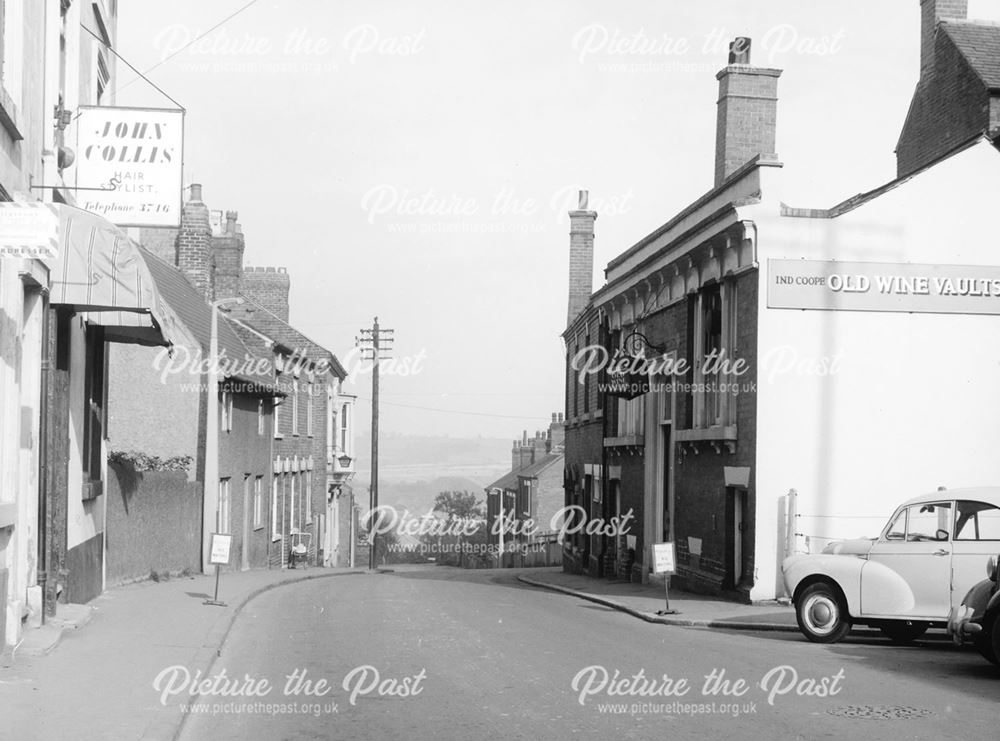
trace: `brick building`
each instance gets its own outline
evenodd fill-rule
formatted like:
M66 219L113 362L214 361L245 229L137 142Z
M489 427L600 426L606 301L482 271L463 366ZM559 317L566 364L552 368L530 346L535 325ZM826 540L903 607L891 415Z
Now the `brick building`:
M969 418L968 409L1000 405L1000 349L980 339L1000 332L1000 287L992 213L1000 188L993 87L1000 50L1000 26L964 20L964 2L924 2L923 70L897 149L900 178L828 208L794 207L775 151L779 70L752 67L750 40L734 41L728 65L720 72L714 188L607 264L604 284L582 304L572 291L579 264L571 258L570 324L567 330L567 504L585 498L593 516L606 520L630 508L636 523L624 538L598 537L573 544L566 566L598 576L623 576L622 549L634 544L633 580L650 578L650 546L660 541L677 544L677 582L692 590L769 600L781 592L779 562L794 549L822 547L829 540L873 533L898 501L944 484L952 487L996 480L1000 471L992 452L1000 442L1000 431L991 421ZM934 99L939 86L955 88L946 119ZM941 389L942 404L921 404L928 388ZM944 366L926 362L928 348L952 360ZM797 502L797 518L787 516L792 499ZM590 253L571 239L571 252Z
M548 430L536 432L532 439L524 430L521 440L513 440L511 471L486 487L488 542L493 548L500 545L499 521L502 507L504 521L517 525L512 533L504 536L505 566L515 567L533 565L541 560L546 565L557 565L561 562L556 548L555 558L544 557L548 550L547 544L558 536L560 520L556 519L563 506L563 489L565 422L562 414L554 412ZM532 522L531 533L526 532L524 522Z

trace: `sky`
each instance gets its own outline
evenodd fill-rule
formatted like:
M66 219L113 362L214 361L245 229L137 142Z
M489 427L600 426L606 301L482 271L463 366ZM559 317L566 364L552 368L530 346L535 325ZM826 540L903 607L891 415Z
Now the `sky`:
M552 412L563 411L569 229L566 212L575 207L577 189L590 190L590 207L597 211L594 288L601 286L605 264L712 187L718 70L725 66L729 40L749 35L754 65L780 68L777 147L796 206L825 207L894 178L896 145L919 69L919 0L843 0L836 2L706 0L702 2L556 0L503 2L272 0L231 0L119 0L117 52L185 109L185 183L200 182L209 209L237 210L246 238L246 265L286 267L291 277L290 322L345 361L363 420L370 419L371 373L355 357L355 338L375 317L396 336L393 352L381 375L381 430L405 434L515 438L546 426ZM162 94L119 63L115 104L171 108ZM970 0L970 17L1000 21L1000 2Z

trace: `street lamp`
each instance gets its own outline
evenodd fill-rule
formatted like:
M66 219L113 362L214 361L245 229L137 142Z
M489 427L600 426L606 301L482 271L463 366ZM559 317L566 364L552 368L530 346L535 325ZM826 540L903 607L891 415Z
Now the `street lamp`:
M218 519L219 495L219 415L218 395L219 389L218 354L218 313L222 306L233 303L238 305L245 302L241 297L228 297L211 302L210 342L207 375L207 402L206 437L204 479L202 567L205 574L210 572L211 533L216 530Z

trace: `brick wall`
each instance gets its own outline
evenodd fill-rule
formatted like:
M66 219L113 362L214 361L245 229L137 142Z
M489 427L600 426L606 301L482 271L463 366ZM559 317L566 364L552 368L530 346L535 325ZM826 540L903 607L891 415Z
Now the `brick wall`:
M289 298L290 280L285 267L245 267L242 276L242 290L243 294L287 323L289 319Z
M922 78L916 89L897 147L897 173L901 178L937 159L975 135L1000 125L1000 112L991 108L990 93L981 79L970 66L946 32L936 34L934 44L934 72Z
M147 249L171 265L177 265L177 239L179 230L175 228L158 228L144 227L139 230L139 242Z
M740 383L750 385L745 391L742 387L735 398L738 436L734 453L723 449L719 454L706 444L699 444L699 454L677 452L675 476L675 534L678 544L678 562L684 565L692 565L687 549L687 537L702 539L702 553L697 567L700 577L679 580L682 586L697 591L717 591L722 587L726 571L728 513L731 505L727 498L724 467L750 467L751 471L747 505L748 515L745 525L749 532L751 568L755 527L755 493L753 473L756 456L756 393L752 390L756 381L758 272L752 271L741 276L736 280L738 305L736 357L749 360L750 371L740 378Z
M107 587L165 572L176 574L186 569L194 573L201 571L201 510L203 493L201 483L189 481L183 472L146 472L137 474L124 467L110 465L108 471L106 546Z

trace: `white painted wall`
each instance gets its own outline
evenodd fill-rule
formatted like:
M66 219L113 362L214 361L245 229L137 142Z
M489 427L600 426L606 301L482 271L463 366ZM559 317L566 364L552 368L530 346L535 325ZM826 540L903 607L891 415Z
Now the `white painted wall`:
M794 487L799 493L799 532L836 539L877 534L894 507L902 500L937 488L1000 483L1000 316L806 311L766 308L767 260L796 258L1000 266L1000 233L995 216L1000 197L1000 153L984 143L956 155L862 207L834 220L782 218L774 201L744 211L758 224L760 275L757 450L757 583L750 597L763 600L775 596L782 549L778 524L778 498ZM840 358L838 372L828 376L792 371L778 373L773 354L783 347L803 361ZM810 540L813 552L829 541L817 537Z

